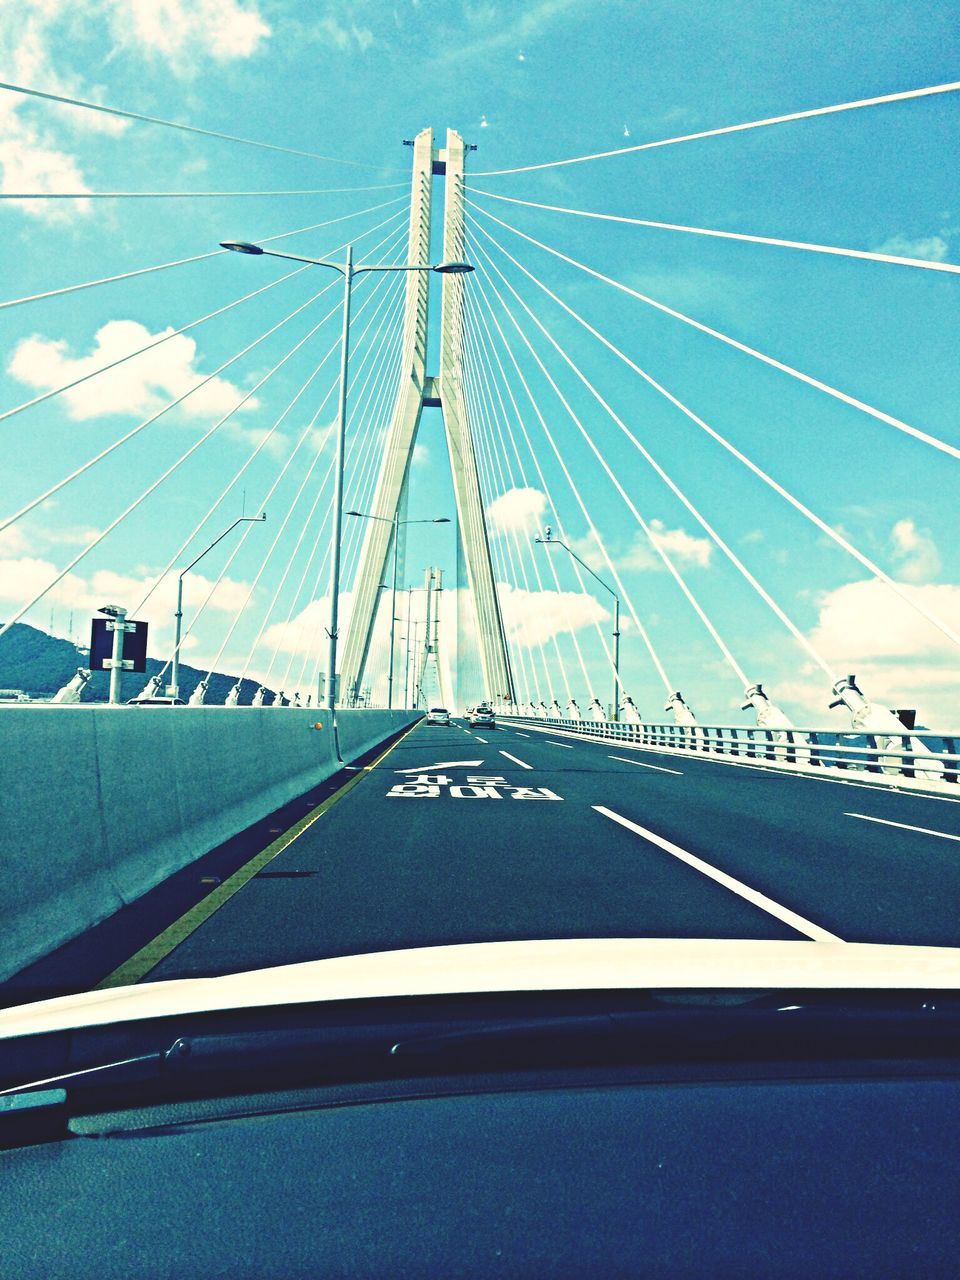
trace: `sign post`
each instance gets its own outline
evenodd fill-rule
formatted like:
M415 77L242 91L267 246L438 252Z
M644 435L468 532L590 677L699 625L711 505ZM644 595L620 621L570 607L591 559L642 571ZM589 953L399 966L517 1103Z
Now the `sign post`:
M109 605L101 607L100 612L109 616L92 620L89 670L110 670L109 704L117 706L120 702L121 672L126 671L144 672L146 668L146 657L148 624L144 622L127 621L126 609L119 606Z

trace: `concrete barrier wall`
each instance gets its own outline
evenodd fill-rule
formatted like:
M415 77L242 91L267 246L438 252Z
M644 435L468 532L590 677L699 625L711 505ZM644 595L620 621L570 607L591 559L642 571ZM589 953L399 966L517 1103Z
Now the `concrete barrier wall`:
M78 706L0 706L0 981L100 921L216 846L333 775L338 767L328 713L313 708L138 707ZM341 755L349 763L419 717L411 712L347 711L338 714Z
M340 749L345 761L353 760L376 746L420 717L420 712L372 710L339 711L337 718Z

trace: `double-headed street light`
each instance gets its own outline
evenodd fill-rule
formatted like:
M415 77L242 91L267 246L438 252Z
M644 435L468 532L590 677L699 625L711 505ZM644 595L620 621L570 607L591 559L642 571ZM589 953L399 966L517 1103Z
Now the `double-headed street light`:
M536 537L535 542L549 546L557 545L562 547L597 581L614 597L614 625L613 629L614 649L613 665L614 669L613 721L619 721L620 699L619 655L620 650L619 595L605 582L563 541L553 536L551 528L547 526L544 537Z
M450 523L450 519L446 517L403 520L398 519L399 512L391 519L383 516L352 510L344 513L349 516L380 521L393 524L393 563L391 601L390 649L388 679L388 709L393 708L394 656L396 613L396 602L398 559L399 527L419 523Z
M271 256L331 268L341 273L344 279L343 319L335 468L335 488L331 545L331 619L329 631L328 684L327 704L331 713L335 711L337 690L336 674L342 521L344 446L346 418L351 287L354 276L364 272L403 271L430 271L442 274L464 274L474 271L473 266L465 262L447 262L429 265L417 264L388 265L368 264L353 266L352 245L347 245L344 263L290 254L268 249L250 242L221 242L221 247L240 253L259 256Z

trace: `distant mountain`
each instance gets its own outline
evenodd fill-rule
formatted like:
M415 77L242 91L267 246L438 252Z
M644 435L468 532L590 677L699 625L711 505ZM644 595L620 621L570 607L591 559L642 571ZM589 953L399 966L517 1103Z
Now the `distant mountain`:
M87 665L87 653L68 640L57 638L31 626L17 623L0 640L0 688L22 690L36 698L50 697L71 679L79 667ZM124 701L139 695L150 677L161 672L164 663L148 657L146 673L123 673L121 677L121 696ZM107 702L109 694L109 672L95 672L80 696L82 702ZM215 672L210 677L207 695L207 703L223 703L237 677ZM181 662L180 671L180 696L186 700L206 673ZM246 679L241 682L240 704L250 704L258 687L257 682ZM265 697L265 704L273 703L275 694L270 690Z

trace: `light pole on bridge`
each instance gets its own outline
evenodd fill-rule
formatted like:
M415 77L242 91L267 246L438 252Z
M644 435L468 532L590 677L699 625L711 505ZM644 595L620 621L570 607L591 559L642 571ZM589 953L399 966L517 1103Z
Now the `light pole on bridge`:
M613 720L618 722L620 709L620 681L619 668L620 646L620 602L618 594L591 569L565 542L553 536L551 528L547 526L544 537L536 537L535 542L547 546L561 546L606 590L614 597L614 622L613 629L614 651L613 655L614 683Z
M344 263L269 250L251 242L220 242L223 248L244 254L276 257L329 268L343 275L344 285L340 375L335 462L335 486L331 543L331 595L329 640L327 704L332 715L335 711L337 696L336 675L342 529L344 461L348 376L350 308L353 277L361 273L397 271L434 272L441 274L465 274L473 271L475 267L465 262L444 262L437 264L411 264L391 265L365 264L353 266L353 245L347 245Z
M167 689L168 696L175 699L179 697L179 676L181 637L183 580L185 575L210 551L241 522L265 522L266 512L256 517L239 517L226 529L189 564L178 574L177 607L175 617L175 642L171 666L171 682Z
M393 556L391 598L390 649L388 673L388 709L393 709L394 659L396 611L399 529L403 526L422 523L450 523L450 519L446 517L399 520L399 508L392 519L379 515L352 510L345 512L348 516L390 523L393 527Z

